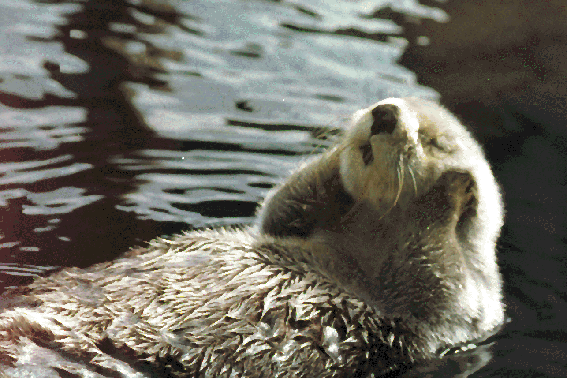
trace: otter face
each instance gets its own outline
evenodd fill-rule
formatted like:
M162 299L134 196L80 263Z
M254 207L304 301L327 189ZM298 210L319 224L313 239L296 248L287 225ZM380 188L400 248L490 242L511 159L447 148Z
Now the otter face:
M473 170L481 152L472 138L453 116L440 107L421 100L390 98L354 113L351 126L343 143L340 161L340 172L344 188L357 200L366 200L379 209L390 208L397 204L403 205L413 198L425 193L444 172L451 170L466 172Z

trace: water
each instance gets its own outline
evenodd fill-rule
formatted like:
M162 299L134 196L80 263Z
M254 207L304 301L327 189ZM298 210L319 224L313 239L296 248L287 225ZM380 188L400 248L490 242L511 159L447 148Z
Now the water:
M35 277L63 266L85 266L112 258L155 237L206 226L246 224L252 222L257 205L271 187L307 157L325 147L351 112L385 97L412 95L437 100L437 92L417 84L414 73L396 63L406 45L401 28L377 9L388 1L262 1L258 0L228 1L56 1L2 0L0 10L0 288L26 284ZM506 365L519 365L509 357L528 352L526 336L508 333L510 342L496 352L496 367L479 372L479 376L501 377ZM407 0L396 3L397 11L408 18L446 21L445 13ZM524 295L525 274L510 275L511 313L525 307L539 307ZM560 347L536 335L541 350L555 350ZM551 256L539 262L550 269L559 269ZM547 369L541 376L562 376L560 370ZM524 148L536 148L541 141L534 137ZM562 367L561 356L549 358ZM496 168L505 171L511 160ZM514 249L503 241L501 248ZM541 292L548 296L544 283Z
M436 99L436 92L416 84L414 74L395 63L405 46L393 21L368 17L380 6L380 2L308 2L234 1L151 2L133 1L39 2L1 1L0 124L0 216L3 222L0 243L0 285L11 286L29 282L32 277L60 266L85 266L114 257L157 236L203 226L251 223L257 204L269 189L305 158L329 143L325 136L341 127L348 114L383 97L413 94ZM406 13L441 18L440 11L405 1Z

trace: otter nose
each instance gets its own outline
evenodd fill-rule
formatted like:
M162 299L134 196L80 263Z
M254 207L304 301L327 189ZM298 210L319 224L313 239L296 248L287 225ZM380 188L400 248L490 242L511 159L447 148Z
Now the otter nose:
M388 104L377 105L371 112L373 117L373 123L371 127L371 135L376 135L382 133L392 134L394 132L399 116L399 108L394 105Z

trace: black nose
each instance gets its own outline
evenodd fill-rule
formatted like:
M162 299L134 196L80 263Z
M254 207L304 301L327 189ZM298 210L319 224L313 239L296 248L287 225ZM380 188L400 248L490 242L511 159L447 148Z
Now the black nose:
M373 119L373 123L371 127L371 135L376 135L382 133L392 134L395 129L399 115L399 108L394 105L388 104L382 104L384 105L379 105L372 110Z

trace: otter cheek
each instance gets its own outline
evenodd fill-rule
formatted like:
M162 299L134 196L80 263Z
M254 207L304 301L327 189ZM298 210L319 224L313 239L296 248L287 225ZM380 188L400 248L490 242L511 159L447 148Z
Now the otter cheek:
M348 148L341 154L340 161L340 176L342 184L347 192L356 199L359 199L360 184L364 177L364 165L361 158L359 157L359 153L352 148Z
M372 163L366 165L363 161L360 152L354 148L350 148L344 152L341 156L340 174L342 183L346 191L357 200L367 197L376 193L376 187L383 177L387 177L384 172L385 168L383 162L376 161L384 156L374 156Z

